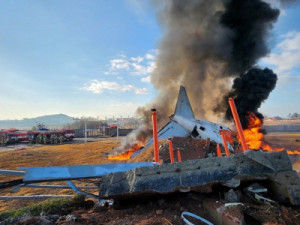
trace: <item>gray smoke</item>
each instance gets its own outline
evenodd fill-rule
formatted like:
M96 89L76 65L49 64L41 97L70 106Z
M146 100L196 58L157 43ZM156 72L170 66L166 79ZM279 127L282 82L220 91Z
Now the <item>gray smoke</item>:
M180 84L186 87L195 115L200 118L217 121L224 117L225 109L224 97L230 91L232 80L240 75L245 73L256 64L258 60L269 52L266 41L273 24L277 19L279 11L263 1L259 0L171 0L161 1L157 0L153 2L157 8L158 19L163 31L163 37L159 44L159 54L156 62L157 66L151 77L151 82L158 91L158 96L149 104L137 110L137 114L145 118L144 126L134 134L138 138L141 134L150 136L152 132L150 108L156 108L158 115L158 127L162 126L173 112Z
M164 2L164 7L160 7L158 13L160 22L164 35L159 46L159 55L157 61L157 67L152 76L152 82L155 88L159 90L159 94L150 106L155 107L166 118L173 112L179 85L185 86L188 92L196 116L202 118L215 121L223 117L215 113L216 106L224 106L224 96L229 92L231 80L253 67L261 57L265 56L269 51L266 41L273 24L276 21L279 14L279 10L273 8L268 4L260 0L192 0L187 1L175 0ZM225 113L226 108L224 107L219 107L219 112Z
M159 90L159 93L155 100L150 105L155 108L166 118L173 113L175 103L178 93L179 86L182 85L186 87L192 105L196 116L208 119L212 119L213 114L211 113L216 104L220 101L219 96L223 91L228 89L229 74L222 73L227 70L226 60L230 57L232 46L231 39L231 31L219 23L224 7L223 1L218 0L208 1L184 1L176 0L174 1L164 1L164 7L158 11L159 19L164 35L159 45L159 52L156 69L152 75L151 81L155 88Z

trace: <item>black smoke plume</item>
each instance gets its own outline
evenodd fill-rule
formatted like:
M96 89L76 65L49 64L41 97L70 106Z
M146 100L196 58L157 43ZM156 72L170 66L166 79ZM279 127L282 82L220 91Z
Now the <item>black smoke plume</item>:
M277 75L271 70L267 68L263 69L256 68L252 68L246 73L235 79L233 84L232 89L229 94L225 98L226 102L230 96L231 97L234 98L237 110L240 117L241 122L244 129L248 126L247 116L248 112L253 112L262 122L263 118L263 115L257 111L260 106L262 102L266 100L269 96L270 92L275 88L277 80ZM232 115L230 110L228 107L225 115L226 119L231 119Z
M227 61L230 73L243 73L255 65L260 58L267 55L269 51L266 41L273 24L277 19L279 15L279 10L271 8L270 5L260 0L233 0L225 2L225 12L221 15L220 23L229 28L232 33L230 38L233 45L230 56Z
M232 0L225 3L225 7L226 9L220 20L221 23L232 31L232 41L233 45L231 54L228 60L228 68L231 74L240 74L234 81L231 91L223 99L223 103L218 106L217 111L222 112L226 109L225 118L227 119L231 119L231 113L228 104L228 97L234 97L243 128L247 128L247 121L246 116L248 111L255 113L263 122L263 115L257 111L263 101L267 99L271 91L275 88L277 77L270 69L265 69L253 68L253 67L261 57L266 56L269 52L269 51L266 41L273 24L277 19L279 15L279 10L273 8L268 4L260 0L247 0L243 1L239 0Z

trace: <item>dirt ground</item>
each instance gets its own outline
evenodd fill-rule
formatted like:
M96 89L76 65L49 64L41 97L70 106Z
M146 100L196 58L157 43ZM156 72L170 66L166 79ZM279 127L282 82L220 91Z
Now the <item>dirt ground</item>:
M104 139L92 142L84 143L57 145L51 145L36 147L35 146L21 150L15 150L0 152L0 169L6 169L15 170L20 167L73 165L86 164L119 163L120 161L106 159L105 154L110 152L113 148L119 145L120 141L113 139ZM105 221L101 224L182 224L180 217L180 213L186 210L201 215L201 200L190 199L181 195L164 199L159 199L152 201L138 203L133 206L121 210L107 209L101 209L100 215L97 209L81 209L73 213L78 219L79 224L97 224L96 220ZM267 141L274 147L285 147L292 150L300 149L300 133L272 133L265 136ZM19 192L15 193L11 193L11 188L0 189L0 195L23 195L56 194L75 194L70 190L26 188L21 188ZM22 207L39 201L15 201L0 201L0 212L10 209ZM150 148L134 158L127 161L128 162L153 161L153 148ZM19 177L11 177L0 175L0 182L8 181L10 179L16 179ZM297 164L296 169L300 170L300 159ZM300 212L298 208L292 216L299 214ZM71 224L63 220L59 224ZM55 182L55 184L67 184L64 182ZM77 182L80 186L85 184ZM160 144L164 143L163 140Z
M277 148L281 148L284 147L289 150L299 150L300 148L300 133L298 132L285 133L283 132L280 132L276 133L269 133L266 135L265 136L266 141L273 147Z
M300 124L300 120L264 120L264 125L272 126L275 125L288 125L292 124L294 125L296 124Z
M107 140L102 140L93 142L74 144L52 145L41 146L37 147L33 146L23 150L10 151L0 152L0 169L15 170L20 167L59 166L68 165L91 164L115 163L115 161L108 162L104 154L110 152L114 147L118 146L120 142L112 139ZM53 194L70 195L74 194L73 191L66 189L61 190L57 189L21 188L19 192L15 193L11 193L11 188L4 189L0 189L0 195L26 195ZM14 208L18 208L32 203L37 201L20 201L14 200L12 201L0 201L0 211L3 211ZM8 181L14 179L18 179L18 177L0 175L0 182ZM53 184L61 184L66 185L66 182L54 182Z

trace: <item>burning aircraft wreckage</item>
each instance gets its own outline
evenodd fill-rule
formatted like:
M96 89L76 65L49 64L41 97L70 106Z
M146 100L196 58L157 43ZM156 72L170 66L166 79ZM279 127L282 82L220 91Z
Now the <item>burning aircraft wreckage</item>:
M264 141L262 128L263 117L257 110L276 86L277 75L267 68L261 69L256 66L258 61L270 52L266 40L272 27L279 15L279 10L260 0L244 0L188 1L174 0L172 1L163 1L163 7L159 7L158 14L164 30L162 40L159 45L159 53L156 60L156 68L151 77L152 84L159 91L154 103L156 110L152 110L153 129L151 129L151 118L144 124L146 129L139 132L134 141L130 141L106 156L112 160L125 160L143 155L153 146L154 162L123 163L111 164L19 168L22 171L8 171L1 170L1 174L22 175L23 179L13 183L0 184L4 187L49 181L66 180L71 188L76 192L100 199L119 199L183 191L213 192L216 188L220 190L226 189L241 190L249 184L258 183L268 188L268 194L264 196L257 190L252 192L255 197L271 202L275 201L300 206L300 182L297 171L293 170L290 156L299 157L300 150L274 149ZM228 120L233 117L236 127L236 132L222 125L195 118L194 111L209 120L218 113L225 113ZM81 191L71 180L95 178L100 194L94 195ZM163 125L162 121L171 113L170 107L176 99L177 91L174 84L182 84L186 86L192 103L196 103L193 112L184 87L180 87L174 114L170 117L170 121L157 132L157 127ZM144 107L141 114L146 115L152 107ZM232 80L233 84L232 89L228 89ZM159 140L162 144L159 150ZM168 142L162 141L171 138Z
M180 87L179 94L174 114L170 117L170 121L158 132L156 131L155 110L153 110L153 138L149 140L145 146L135 151L129 150L125 154L135 157L149 147L154 144L154 162L127 163L109 164L44 167L31 167L19 168L25 171L13 171L1 170L2 174L21 175L25 176L18 185L27 185L31 183L50 181L66 180L71 188L78 193L82 193L90 197L102 199L121 199L152 194L177 192L182 190L187 191L212 192L214 187L220 185L229 188L237 188L245 182L254 182L265 183L272 194L272 198L279 202L283 202L295 205L300 205L300 181L297 172L293 170L288 153L294 153L285 150L275 151L268 151L248 148L235 107L233 100L229 99L237 128L237 135L227 127L222 125L195 118L184 87ZM186 142L187 139L198 139L206 142L205 148L193 149L198 152L203 153L198 159L186 160L180 160L184 158ZM99 196L82 191L71 181L86 178L101 178L98 182ZM164 162L160 159L162 154L158 148L158 140L164 140L168 139L169 160ZM171 137L184 138L185 145L181 146L176 163L174 157Z
M153 138L146 143L145 147L129 149L123 153L115 155L107 155L111 159L126 159L135 157L154 144L154 160L156 165L149 169L149 167L143 167L121 173L114 174L110 174L104 177L100 185L100 196L105 197L122 197L122 194L138 194L152 192L166 193L188 188L188 190L200 190L203 185L207 191L207 185L212 186L218 183L231 188L239 186L244 181L259 181L264 180L269 182L273 188L274 198L280 202L287 201L294 205L300 205L300 180L296 171L293 171L289 155L299 155L299 151L291 151L283 149L271 149L270 145L264 142L258 131L257 140L260 146L267 147L262 149L257 148L249 149L248 145L254 145L253 134L253 130L250 136L245 136L232 98L229 99L229 103L235 122L237 129L237 134L225 126L200 119L196 119L190 104L185 88L181 86L180 89L174 114L170 116L170 120L157 134L156 129L156 110L152 108L153 130ZM177 163L174 164L174 156L171 136L176 141L175 137L190 138L205 140L207 146L196 150L203 153L200 159L189 160L182 162L181 155L189 153L185 151L187 139L184 139L185 144L179 144ZM168 146L169 152L168 163L159 164L160 160L160 153L158 147L158 140L165 140L169 139ZM210 150L209 145L214 145L212 152ZM224 154L220 149L224 149ZM248 119L254 119L252 116Z

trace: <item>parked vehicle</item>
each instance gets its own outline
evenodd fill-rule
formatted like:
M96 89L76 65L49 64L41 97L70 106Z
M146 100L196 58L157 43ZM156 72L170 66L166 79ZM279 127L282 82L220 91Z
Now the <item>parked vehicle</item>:
M60 130L51 130L44 128L37 130L22 131L12 128L11 129L3 130L0 131L0 143L2 146L22 142L28 142L28 144L56 144L60 143L61 144L65 141L72 141L74 137L75 139L75 134L72 129Z

